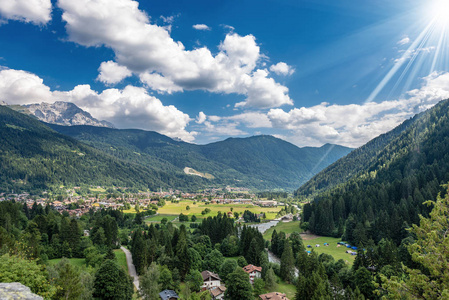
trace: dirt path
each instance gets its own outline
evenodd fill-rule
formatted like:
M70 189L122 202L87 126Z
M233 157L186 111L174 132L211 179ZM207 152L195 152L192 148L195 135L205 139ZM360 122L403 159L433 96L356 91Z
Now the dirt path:
M129 272L129 274L132 278L133 276L133 282L138 291L139 289L139 278L137 274L136 269L133 263L132 258L130 251L122 246L121 249L125 254Z

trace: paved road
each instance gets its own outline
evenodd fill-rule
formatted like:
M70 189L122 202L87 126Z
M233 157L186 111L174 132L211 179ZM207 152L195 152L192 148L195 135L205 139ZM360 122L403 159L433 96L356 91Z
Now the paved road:
M121 250L125 253L128 267L129 273L130 276L133 277L133 282L138 291L139 289L139 278L137 274L136 269L134 265L132 260L132 256L129 250L121 246Z

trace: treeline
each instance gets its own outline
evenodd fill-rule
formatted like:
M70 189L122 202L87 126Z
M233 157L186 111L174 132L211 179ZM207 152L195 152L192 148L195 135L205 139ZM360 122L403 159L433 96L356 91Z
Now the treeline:
M1 201L0 206L0 282L20 282L46 299L90 299L94 298L103 299L130 299L133 293L132 282L128 275L117 263L113 249L119 248L121 244L128 244L128 234L126 228L135 226L133 218L118 211L110 209L106 210L92 211L78 219L70 218L66 211L62 214L55 210L49 205L44 206L34 203L30 209L26 204L17 203L13 201ZM87 267L80 268L70 263L66 258L83 258ZM50 264L48 260L64 258L55 264ZM119 231L119 224L123 229Z
M436 199L439 192L444 196L446 190L440 186L449 180L449 134L448 101L443 101L430 110L417 116L413 124L384 148L377 156L376 161L364 174L354 178L336 188L315 197L314 201L304 206L303 215L304 227L317 234L332 236L339 236L355 245L367 245L371 239L376 243L383 238L390 238L398 246L407 235L406 229L419 222L419 215L428 216L432 207L423 205L423 201Z

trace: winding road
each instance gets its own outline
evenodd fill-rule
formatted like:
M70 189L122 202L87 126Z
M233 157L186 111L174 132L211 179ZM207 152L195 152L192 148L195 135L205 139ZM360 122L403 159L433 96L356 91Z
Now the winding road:
M128 267L129 274L132 278L133 276L133 282L138 291L139 289L139 278L137 274L136 269L134 265L132 260L132 256L129 250L122 246L121 245L121 249L125 254Z

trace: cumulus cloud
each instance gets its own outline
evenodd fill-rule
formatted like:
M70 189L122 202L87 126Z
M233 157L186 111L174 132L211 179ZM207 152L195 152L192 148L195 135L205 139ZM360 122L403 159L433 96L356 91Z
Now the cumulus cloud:
M33 23L37 25L42 25L48 23L51 19L52 4L50 0L5 0L0 2L0 14L3 18L7 19L16 20Z
M46 101L51 100L52 94L49 87L45 86L42 79L34 74L22 70L4 69L0 69L0 100L12 104L19 104L19 105Z
M237 128L240 124L237 122L226 122L219 124L213 124L209 121L205 121L203 130L207 133L220 136L238 136L247 135L248 133L242 130Z
M192 26L194 29L199 30L206 31L210 31L211 29L210 27L204 24L196 24Z
M274 128L284 130L290 133L287 140L300 146L313 145L317 146L327 143L334 143L352 147L359 147L375 137L392 129L413 115L431 107L441 100L449 98L449 73L433 73L424 79L423 87L408 92L406 98L378 103L372 102L361 104L339 105L332 105L325 103L311 107L294 108L289 111L285 111L281 109L272 109L266 114Z
M23 71L6 69L0 71L0 99L10 104L28 104L41 102L70 101L90 113L96 118L106 120L113 123L119 128L137 128L157 131L168 136L180 138L186 141L193 141L197 132L187 132L186 127L191 120L189 116L172 105L166 106L158 99L152 96L143 88L129 85L122 89L106 89L100 93L91 89L90 85L79 85L70 91L51 91L49 87L44 84L42 79L34 74Z
M130 0L98 0L94 1L84 0L75 1L67 0L59 0L58 5L63 11L62 17L65 22L69 40L85 46L99 46L103 45L112 49L115 54L115 62L136 74L149 88L162 92L169 92L191 90L204 90L216 93L233 93L245 95L246 99L238 105L261 108L276 107L293 102L288 95L288 89L271 78L266 70L258 68L258 64L265 58L256 42L255 37L251 35L241 36L230 31L219 45L219 52L214 56L206 46L188 51L181 42L174 41L166 28L151 23L149 18L145 12L139 10L137 2Z
M410 39L408 36L405 36L405 37L401 39L401 40L396 43L399 45L405 45L409 43L410 43L411 40Z
M199 124L201 124L205 122L207 118L206 114L205 113L201 111L200 113L199 111L199 114L196 119L196 123Z
M284 62L280 62L278 63L270 66L270 70L278 75L284 75L284 76L293 74L295 71L296 70Z
M116 63L113 61L107 61L109 62L104 62L100 64L99 70L99 74L97 78L97 80L98 80L106 84L114 84L118 83L123 80L123 79L132 75L132 72L125 67L126 66L121 66Z

